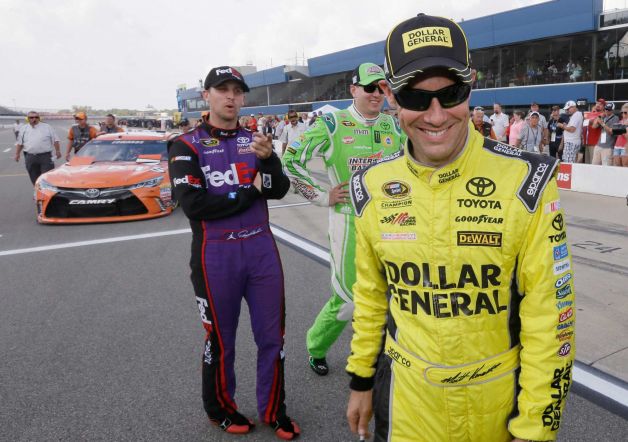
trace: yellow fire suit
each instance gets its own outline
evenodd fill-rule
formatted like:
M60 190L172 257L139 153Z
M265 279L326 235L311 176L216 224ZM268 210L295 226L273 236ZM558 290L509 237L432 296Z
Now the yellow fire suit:
M373 388L377 440L408 441L509 441L513 437L538 441L555 440L570 385L575 349L574 327L575 313L572 266L555 178L556 160L486 139L470 127L465 148L452 163L437 169L421 165L407 152L413 148L408 140L402 154L352 175L350 193L356 212L357 237L354 330L347 370L352 376L351 389L364 391Z

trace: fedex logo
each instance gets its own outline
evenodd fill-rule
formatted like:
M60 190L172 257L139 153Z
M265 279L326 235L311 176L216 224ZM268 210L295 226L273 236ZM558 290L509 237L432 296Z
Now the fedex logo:
M231 163L229 170L224 172L217 170L211 170L210 165L202 167L206 179L209 186L216 187L221 187L226 184L231 185L250 184L252 183L257 171L255 168L250 168L246 162L240 162L236 163Z
M566 189L571 189L572 185L572 175L573 177L572 168L572 164L568 163L560 163L559 170L557 176L557 184L559 188Z

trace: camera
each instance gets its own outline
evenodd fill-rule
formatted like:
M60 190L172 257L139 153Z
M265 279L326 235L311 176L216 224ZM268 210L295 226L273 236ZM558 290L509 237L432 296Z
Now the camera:
M622 124L616 124L612 126L612 134L615 135L622 135L626 133L627 131L627 126Z

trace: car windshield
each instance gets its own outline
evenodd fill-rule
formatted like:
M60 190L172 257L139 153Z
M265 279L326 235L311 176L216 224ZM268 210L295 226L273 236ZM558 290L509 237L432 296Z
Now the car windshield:
M111 161L135 161L139 155L161 155L161 160L167 160L167 142L164 140L92 140L83 147L76 155L80 157L95 157L94 162Z

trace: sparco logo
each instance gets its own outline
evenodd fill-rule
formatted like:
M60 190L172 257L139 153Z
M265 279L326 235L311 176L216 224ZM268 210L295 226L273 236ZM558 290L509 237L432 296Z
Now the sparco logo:
M412 366L411 362L392 347L389 347L387 352L388 356L395 360L397 362L409 368Z
M357 175L353 177L353 188L356 202L358 203L362 201L364 197L360 180L359 175L358 177Z
M526 192L529 196L535 196L538 190L538 186L542 179L545 173L549 166L547 163L542 163L538 165L531 182Z
M559 214L555 216L552 222L552 226L554 229L558 231L562 231L564 226L563 216L560 214Z
M94 205L113 204L115 201L115 199L97 199L92 200L71 200L69 201L69 205Z
M466 186L466 190L471 194L478 197L487 197L491 195L495 192L496 188L495 183L491 179L483 177L474 177L467 182Z

